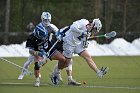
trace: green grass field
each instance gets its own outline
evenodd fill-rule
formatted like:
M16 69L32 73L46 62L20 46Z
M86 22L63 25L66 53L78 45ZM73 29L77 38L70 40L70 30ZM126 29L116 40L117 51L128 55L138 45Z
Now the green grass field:
M10 64L5 62L0 59L0 93L140 93L140 56L135 56L123 57L118 56L114 57L93 57L94 60L99 68L103 66L107 66L111 69L109 71L105 76L105 77L101 79L97 77L96 73L89 68L89 67L83 59L79 57L73 57L74 61L73 68L73 76L76 80L80 82L85 81L88 83L79 87L75 86L68 86L67 83L67 78L65 70L62 71L62 75L64 83L63 84L58 86L54 86L51 82L49 75L52 71L53 67L56 63L56 61L49 61L43 68L42 66L41 73L42 77L41 78L41 84L43 84L39 87L35 87L33 86L34 80L34 76L25 76L23 80L18 80L17 78L21 71L22 70ZM17 64L22 66L27 59L28 58L4 58L6 59L16 63ZM29 70L33 71L33 64L31 64L29 68Z

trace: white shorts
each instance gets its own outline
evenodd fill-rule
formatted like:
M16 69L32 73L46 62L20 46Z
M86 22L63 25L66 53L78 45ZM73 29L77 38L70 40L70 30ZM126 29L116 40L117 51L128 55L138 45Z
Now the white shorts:
M84 50L85 52L85 48L84 48L82 43L81 43L77 46L76 47L74 51L75 54L79 54L83 52Z
M77 47L75 46L71 46L71 45L67 43L63 43L63 55L68 58L71 58L74 52L74 49Z
M71 46L71 45L67 43L63 43L63 55L68 58L71 58L73 54L73 53L78 54L79 54L85 50L85 49L82 44L83 43L81 43L76 46Z

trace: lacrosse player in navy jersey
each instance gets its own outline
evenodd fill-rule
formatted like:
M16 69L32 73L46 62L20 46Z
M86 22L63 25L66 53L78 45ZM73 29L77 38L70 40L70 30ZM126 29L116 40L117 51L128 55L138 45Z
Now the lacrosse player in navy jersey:
M73 53L78 54L85 59L90 68L94 70L101 79L105 73L106 74L109 69L108 67L102 68L100 69L102 70L99 70L94 61L93 61L91 56L85 48L87 48L88 44L87 40L88 40L89 36L90 37L92 30L94 34L95 33L99 32L102 26L101 21L99 19L95 19L91 21L89 21L85 19L80 19L82 20L75 21L71 26L67 27L64 29L60 30L60 32L58 34L57 39L61 41L62 39L63 43L63 54L66 58L67 62L66 61L68 67L66 68L68 77L68 85L81 85L81 83L76 82L72 77L72 63L73 63L71 58L73 54ZM57 70L56 71L58 65L57 64L54 68L54 71L51 73L53 74L52 76L59 76L58 79L58 80L62 80L61 75L59 75L55 74L58 73ZM54 77L50 77L52 78ZM60 71L59 73L60 74Z
M35 26L33 33L31 34L27 40L26 45L27 48L29 48L29 52L32 56L33 54L34 60L35 63L33 64L35 65L34 68L35 82L35 86L40 86L40 81L39 77L40 69L40 64L39 66L40 62L45 58L43 57L47 57L54 60L59 60L59 62L65 62L65 57L58 51L54 48L50 51L49 55L46 55L48 51L49 51L52 46L52 44L53 43L49 42L49 39L50 33L54 33L56 32L51 32L53 28L50 27L51 17L50 13L48 12L43 12L41 16L42 22Z
M49 33L50 36L50 32L52 34L54 34L59 30L55 25L51 23L51 14L48 12L43 12L41 16L41 18L42 22L37 26L44 27L46 30L47 28L47 30ZM24 68L28 69L29 65L33 62L34 58L34 56L30 54L26 62L24 63L23 68ZM25 74L25 69L22 69L21 73L18 78L20 80L22 80ZM35 27L32 23L30 27L28 24L28 28L31 32L32 29L33 31ZM41 77L41 74L38 75Z
M55 26L55 25L51 23L51 14L48 12L43 12L41 16L42 23L41 24L43 23L45 26L45 28L50 32L48 33L53 32L54 35L59 29ZM28 69L29 65L33 62L34 58L34 56L30 54L26 62L24 63L23 68L24 68ZM35 27L33 23L30 23L27 27L28 30L31 31L32 31L31 34L33 31ZM21 73L18 77L19 80L22 80L25 74L25 69L22 69ZM41 77L41 74L39 74L39 77ZM44 21L47 20L46 22Z

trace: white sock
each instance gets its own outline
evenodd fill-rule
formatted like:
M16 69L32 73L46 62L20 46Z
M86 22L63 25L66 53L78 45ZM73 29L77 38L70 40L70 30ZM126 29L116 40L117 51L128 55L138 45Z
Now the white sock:
M54 74L57 74L61 72L61 69L58 69L58 64L56 64L53 71Z
M68 65L68 67L66 67L66 70L71 70L72 72L72 67L73 61L72 58Z
M39 76L38 78L37 76L36 81L40 81Z
M72 76L68 76L68 80L72 80Z
M97 68L97 75L100 71L99 68L98 70Z

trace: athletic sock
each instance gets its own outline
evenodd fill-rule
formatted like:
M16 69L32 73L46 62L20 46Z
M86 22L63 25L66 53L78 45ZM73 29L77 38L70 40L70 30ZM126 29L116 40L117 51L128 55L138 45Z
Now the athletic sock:
M59 74L61 71L61 69L58 69L58 64L56 64L53 71L54 74Z
M40 81L39 76L38 78L37 76L36 81Z
M68 76L68 81L71 80L72 80L72 76Z

